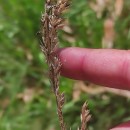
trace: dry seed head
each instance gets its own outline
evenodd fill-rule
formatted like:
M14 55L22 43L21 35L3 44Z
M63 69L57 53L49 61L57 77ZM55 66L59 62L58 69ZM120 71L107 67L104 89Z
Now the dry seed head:
M64 104L65 100L64 93L61 93L60 95L59 88L59 81L60 73L61 63L56 53L58 47L58 43L57 30L63 26L63 20L60 16L62 12L58 12L58 11L62 11L64 7L60 6L63 4L61 3L59 3L54 0L47 0L45 6L45 13L46 14L42 15L41 22L41 29L39 33L39 37L40 45L41 49L44 54L46 58L47 64L48 62L49 72L49 76L52 88L53 91L56 97L57 106L57 110L60 124L61 130L66 130L64 121L63 119L62 108ZM62 10L59 10L59 8L62 8Z
M91 119L91 115L89 115L89 110L87 108L88 105L86 103L86 101L82 107L81 118L81 129L79 130L86 130L86 126L88 121Z

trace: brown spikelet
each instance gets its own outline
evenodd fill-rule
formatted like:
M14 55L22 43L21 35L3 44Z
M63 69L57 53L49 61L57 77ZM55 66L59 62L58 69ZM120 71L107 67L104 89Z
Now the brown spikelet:
M81 118L81 128L77 130L86 130L87 128L87 124L90 119L91 119L91 115L89 114L89 110L88 110L86 102L85 102L83 106L82 105Z
M46 58L47 63L49 68L49 76L52 88L56 98L57 106L57 113L58 113L61 130L66 130L65 124L63 118L62 108L64 104L65 100L64 93L60 93L59 90L59 81L60 73L61 63L56 53L56 51L58 47L58 43L57 30L63 27L63 23L64 21L61 17L62 12L68 7L68 0L58 0L57 2L50 0L46 0L45 7L45 12L46 13L42 14L41 23L41 30L37 33L39 38L39 41L41 49L44 54Z

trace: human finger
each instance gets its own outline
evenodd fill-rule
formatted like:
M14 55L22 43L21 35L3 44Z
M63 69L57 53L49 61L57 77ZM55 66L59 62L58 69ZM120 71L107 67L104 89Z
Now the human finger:
M130 51L123 50L109 49L87 49L71 47L69 48L64 48L59 50L58 54L62 64L61 74L66 77L79 80L86 80L94 83L100 85L117 88L122 89L126 89L130 90Z
M112 129L109 130L130 130L130 121L125 123L124 123Z

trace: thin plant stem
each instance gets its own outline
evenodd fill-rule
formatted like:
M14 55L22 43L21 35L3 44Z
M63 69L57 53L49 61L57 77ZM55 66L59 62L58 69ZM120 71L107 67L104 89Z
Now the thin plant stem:
M60 126L61 130L66 130L66 127L64 121L62 110L65 100L64 93L60 93L59 90L59 79L60 75L61 63L56 53L56 52L58 48L58 41L57 30L63 27L63 21L64 21L61 17L62 12L68 7L68 0L63 0L55 2L50 0L46 0L45 7L45 12L46 13L42 14L41 23L41 29L38 33L40 45L41 49L44 54L45 55L49 70L49 76L52 88L56 98L57 107L57 111L59 119Z

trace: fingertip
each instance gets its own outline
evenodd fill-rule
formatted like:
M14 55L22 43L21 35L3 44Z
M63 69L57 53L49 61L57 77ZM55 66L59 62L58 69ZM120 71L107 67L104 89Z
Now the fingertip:
M111 130L130 130L130 121L128 122L124 122L126 123L121 124L118 126L114 128L110 129Z
M58 54L62 64L61 73L63 76L66 76L70 78L79 79L81 78L81 80L83 76L84 78L83 73L81 73L81 68L82 58L84 54L83 52L82 54L82 49L80 48L74 47L70 47L68 48L63 48L58 50Z

